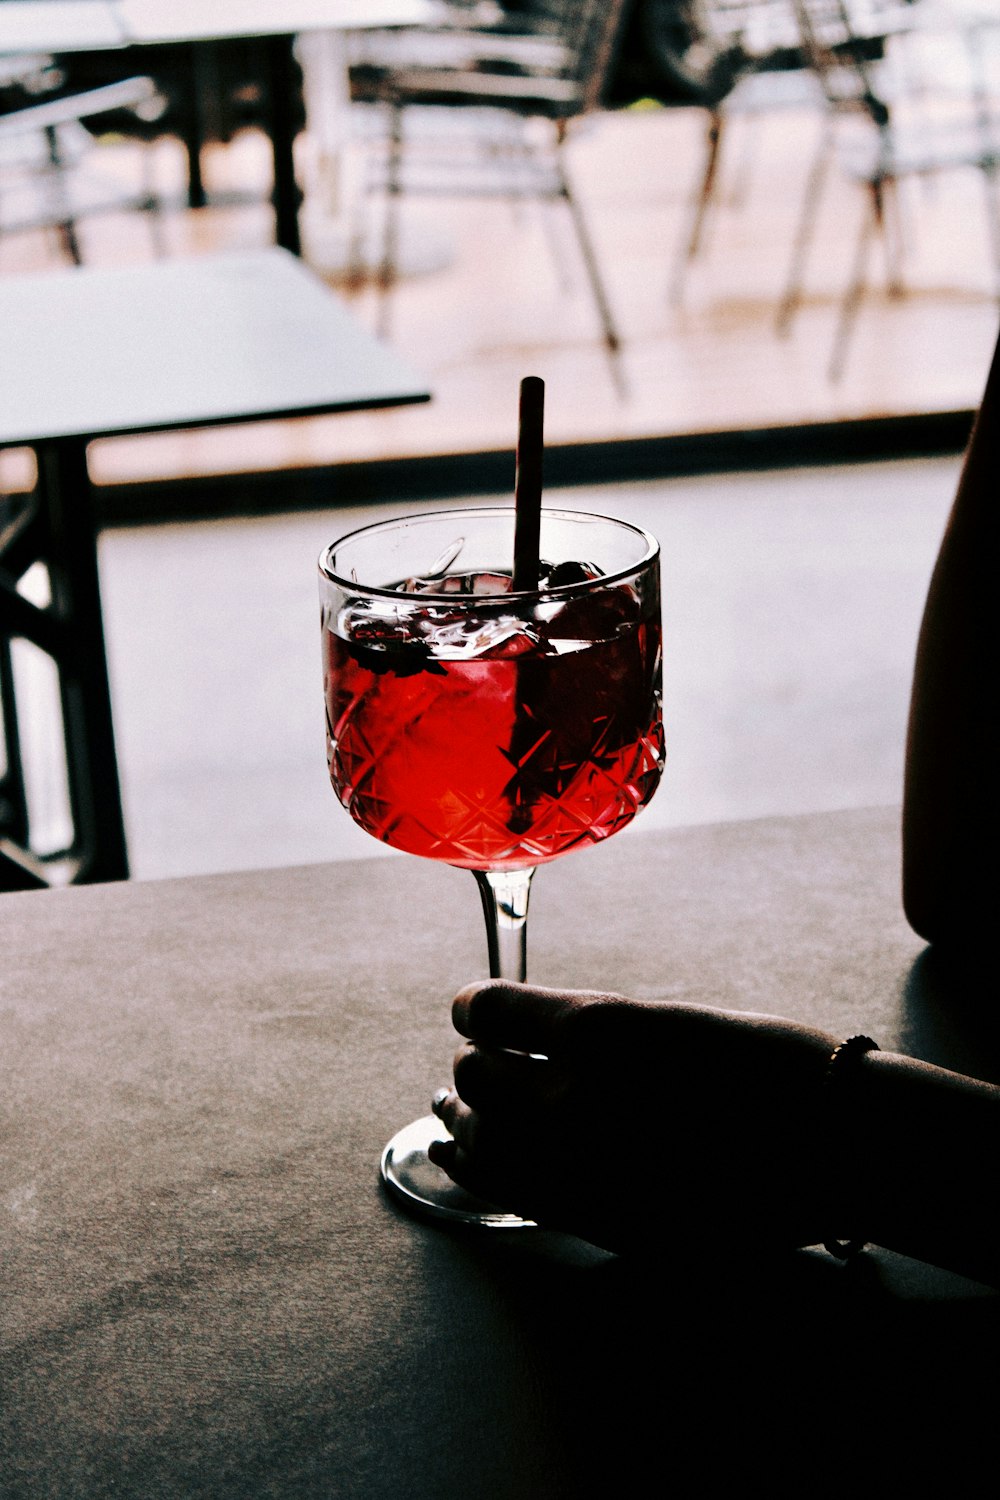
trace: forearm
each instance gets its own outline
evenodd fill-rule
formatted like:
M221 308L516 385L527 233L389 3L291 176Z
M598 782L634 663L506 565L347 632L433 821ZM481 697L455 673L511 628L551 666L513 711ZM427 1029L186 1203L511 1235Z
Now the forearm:
M1000 1158L1000 1088L893 1053L874 1051L859 1059L851 1083L840 1168L849 1184L851 1230L875 1244L1000 1288L1000 1216L997 1186Z

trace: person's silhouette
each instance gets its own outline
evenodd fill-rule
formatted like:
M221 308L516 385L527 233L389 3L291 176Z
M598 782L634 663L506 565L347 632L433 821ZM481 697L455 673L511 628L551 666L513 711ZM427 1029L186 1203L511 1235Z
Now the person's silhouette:
M454 1138L433 1148L433 1158L455 1181L487 1199L612 1250L654 1251L681 1238L691 1253L709 1253L738 1225L745 1241L765 1250L823 1243L847 1254L861 1233L871 1242L1000 1287L1000 1227L995 1188L1000 1151L1000 1087L878 1048L867 1038L849 1039L776 1017L594 993L556 991L495 981L464 989L454 1001L454 1025L467 1040L456 1055L454 1085L438 1092L432 1105ZM994 914L998 842L998 646L995 614L997 497L1000 462L1000 344L999 340L927 598L913 680L902 819L904 910L914 930L934 946L968 954L983 950ZM645 1142L661 1135L672 1141L669 1183L650 1194Z

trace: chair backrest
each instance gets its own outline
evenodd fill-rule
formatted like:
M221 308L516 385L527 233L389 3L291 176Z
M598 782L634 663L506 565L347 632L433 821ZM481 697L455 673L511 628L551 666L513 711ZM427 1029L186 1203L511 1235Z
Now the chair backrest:
M750 62L762 61L776 55L788 52L798 44L799 30L791 0L697 0L694 10L702 30L716 47L739 47Z
M784 97L791 101L805 98L801 82L803 64L800 31L792 0L688 0L681 10L690 15L690 42L682 63L689 91L693 91L696 100L714 111L745 78L760 74L770 75L770 83L757 94L763 103L768 96L775 104ZM775 74L797 74L790 90L774 82Z
M898 30L899 0L826 0L792 0L800 28L803 53L818 77L829 103L839 109L854 107L863 110L880 126L888 123L889 110L878 86L876 66L886 35Z
M563 47L565 59L561 75L578 86L577 108L581 112L600 108L624 27L626 0L530 0L517 14L533 29L552 36Z

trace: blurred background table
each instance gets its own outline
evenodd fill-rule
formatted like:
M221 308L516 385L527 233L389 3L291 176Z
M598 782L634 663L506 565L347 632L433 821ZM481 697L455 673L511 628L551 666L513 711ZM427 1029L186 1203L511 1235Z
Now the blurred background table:
M285 250L272 249L135 266L38 274L0 281L4 360L0 375L0 446L31 446L37 457L38 485L0 531L0 558L7 577L0 579L0 682L4 690L5 772L0 784L0 858L19 860L24 878L109 880L128 873L106 666L87 456L88 443L100 437L400 405L429 399L429 391L407 363L363 329L314 275ZM26 638L57 664L74 837L64 857L41 862L32 858L19 750L10 646L12 637ZM15 586L39 562L48 574L42 594L33 600ZM233 656L240 651L234 617Z
M0 53L58 53L113 48L124 45L125 39L113 0L6 0L0 8Z
M716 1267L681 1268L660 1245L647 1264L617 1259L555 1233L457 1233L405 1216L379 1189L378 1156L390 1132L425 1108L451 1060L450 995L486 967L477 894L465 871L405 858L0 897L4 947L3 1307L0 1316L0 1472L5 1500L71 1495L140 1497L365 1496L369 1500L437 1500L457 1487L480 1500L577 1500L588 1495L738 1493L757 1475L769 1495L849 1493L861 1462L872 1494L946 1472L945 1493L974 1494L991 1462L997 1391L994 1364L980 1356L997 1335L1000 1299L988 1289L876 1249L848 1267L815 1249L761 1265L737 1223ZM998 1079L997 1031L982 981L951 971L910 932L899 910L899 811L888 808L623 835L544 869L535 890L530 968L538 983L585 985L795 1016L846 1035L861 1031L934 1063ZM609 1079L608 1120L628 1150L627 1079ZM650 1194L670 1194L670 1161L652 1156Z
M646 21L669 33L663 0L633 0L606 107L573 136L570 162L606 278L628 370L629 401L610 399L609 370L585 282L559 248L558 211L512 213L507 203L469 200L408 204L403 220L404 273L393 295L393 334L402 347L435 361L435 415L366 416L327 425L335 453L350 441L355 458L483 454L507 444L506 399L529 360L551 389L547 426L553 447L605 443L617 470L637 452L646 465L727 464L774 442L841 445L841 454L871 440L895 454L972 413L996 335L996 304L977 173L948 172L933 195L907 183L905 296L890 295L878 259L841 381L829 381L825 358L853 255L862 200L856 183L839 169L830 173L801 307L783 338L774 331L799 212L826 115L820 103L748 111L740 84L721 103L732 119L713 196L712 232L686 279L682 305L668 298L678 249L686 242L713 111L666 92L647 67ZM153 76L167 104L159 119L100 121L91 164L131 188L148 174L165 207L165 247L170 254L267 242L273 235L273 149L269 139L263 37L57 54L67 88L92 90L129 69ZM384 205L377 191L380 115L354 107L349 145L331 153L321 125L328 116L336 138L338 109L323 109L343 71L313 67L313 53L368 51L369 42L349 33L312 31L289 46L296 83L298 185L307 193L298 222L308 262L349 288L366 320L376 315L371 267ZM83 237L84 259L99 264L150 254L146 222L123 211L92 218ZM53 234L0 234L0 272L39 268L61 256ZM204 152L192 164L190 144L198 136L194 58L202 76ZM965 49L954 35L928 78L956 69ZM187 213L188 187L204 167L205 211ZM937 0L901 6L919 22ZM746 78L746 84L786 78L787 70ZM32 0L2 0L1 16ZM207 434L201 448L211 457L219 438ZM550 0L539 0L525 9L551 11Z
M261 81L263 121L271 143L274 175L275 243L297 254L301 248L298 214L301 198L295 175L294 142L299 126L300 84L293 65L292 44L296 36L420 24L435 13L431 0L296 0L290 4L277 4L272 0L215 0L210 4L162 0L8 0L0 8L0 52L51 53L102 52L108 49L181 47L187 51L187 106L184 113L189 173L188 198L192 208L207 203L200 158L212 79L205 69L204 48L211 43L252 39L261 47L265 73Z
M169 0L117 0L116 10L129 42L139 46L181 44L192 48L192 137L189 143L189 200L194 207L207 201L200 174L201 113L205 100L205 88L198 83L203 44L252 37L263 47L266 126L272 146L274 173L275 242L297 254L302 250L298 214L302 196L296 181L294 155L300 87L294 68L292 42L298 36L417 24L434 14L429 0L295 0L290 4L264 0L214 0L211 5L188 0L176 5Z

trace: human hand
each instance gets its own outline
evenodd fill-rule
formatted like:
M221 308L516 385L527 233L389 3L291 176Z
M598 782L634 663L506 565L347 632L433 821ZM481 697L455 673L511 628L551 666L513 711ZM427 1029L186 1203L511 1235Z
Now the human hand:
M435 1096L434 1110L455 1138L432 1148L432 1159L460 1185L504 1208L614 1250L657 1250L666 1242L682 1254L718 1251L726 1238L759 1250L820 1243L828 1230L834 1186L822 1118L825 1068L839 1037L781 1018L666 1002L637 1002L617 995L544 989L494 981L461 990L453 1005L454 1025L468 1039L456 1054L454 1087Z

